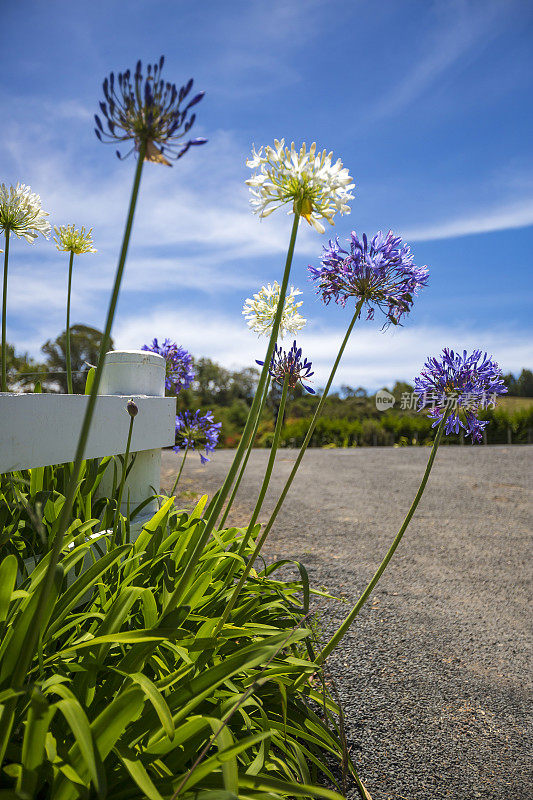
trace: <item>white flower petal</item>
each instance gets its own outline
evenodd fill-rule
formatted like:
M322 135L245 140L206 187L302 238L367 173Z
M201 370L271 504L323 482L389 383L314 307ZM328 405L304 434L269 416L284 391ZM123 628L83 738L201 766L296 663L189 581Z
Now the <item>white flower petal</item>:
M245 301L242 312L249 328L260 335L270 335L278 306L280 294L280 286L276 280L273 285L269 284L261 288L259 292L253 295L253 299L249 298ZM295 302L295 297L303 293L291 287L286 297L279 330L281 339L288 333L294 334L306 325L306 320L299 313L297 309L302 305L303 301Z
M253 146L252 157L245 162L251 169L255 170L254 175L245 182L250 188L252 210L261 217L265 217L281 206L290 203L296 203L297 207L305 200L313 205L309 221L317 230L324 232L324 228L319 220L325 217L332 225L335 213L345 214L350 212L348 201L354 198L350 191L355 187L348 170L344 168L340 159L332 163L333 154L325 150L317 154L315 142L307 149L304 142L298 152L293 141L290 148L286 147L284 140L275 140L274 147L266 146L262 156L262 146L257 152ZM295 213L292 208L288 213Z

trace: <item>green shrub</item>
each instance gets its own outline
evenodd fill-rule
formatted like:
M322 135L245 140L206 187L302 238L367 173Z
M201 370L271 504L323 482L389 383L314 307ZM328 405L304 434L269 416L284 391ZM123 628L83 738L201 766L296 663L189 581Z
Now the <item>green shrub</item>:
M398 443L405 445L425 444L433 438L432 420L424 414L407 414L388 412L375 417L364 417L360 419L349 419L342 417L321 417L318 421L310 442L311 447L323 447L329 445L340 447L387 445ZM533 406L516 411L510 411L500 407L480 413L480 418L487 419L491 422L486 429L487 444L508 444L510 434L513 445L529 443L533 440ZM282 431L282 446L301 447L311 420L309 417L288 420ZM461 440L460 435L451 434L446 437L445 444L459 444ZM268 435L259 441L259 445L268 446Z
M0 702L11 709L15 720L7 745L0 787L10 797L67 800L100 796L110 799L191 797L218 800L245 797L272 799L298 795L338 798L342 795L312 783L338 785L328 763L348 763L336 720L338 710L315 674L312 634L305 626L310 586L304 568L297 563L297 580L278 579L277 572L284 562L272 564L249 577L227 624L214 633L234 584L224 582L232 564L237 563L237 579L254 544L251 540L243 558L236 553L244 532L234 528L218 531L209 541L188 584L180 588L180 578L203 529L204 498L190 515L174 510L172 499L167 499L133 544L112 545L109 535L98 539L102 554L87 571L76 576L80 563L92 553L89 541L80 541L81 519L71 524L55 574L54 590L49 597L39 647L21 691L9 689L27 625L31 619L48 562L49 554L17 585L18 559L10 553L0 563ZM200 763L195 766L196 757L206 750Z

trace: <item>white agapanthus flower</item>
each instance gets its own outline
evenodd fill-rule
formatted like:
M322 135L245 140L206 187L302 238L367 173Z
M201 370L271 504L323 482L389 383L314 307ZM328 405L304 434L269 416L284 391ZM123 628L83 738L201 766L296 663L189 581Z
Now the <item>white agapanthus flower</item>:
M242 312L250 329L261 335L270 335L272 330L280 296L280 286L276 280L273 285L264 286L251 298L246 299ZM282 339L287 333L294 334L305 326L307 320L297 311L302 306L303 301L296 302L295 298L303 293L292 286L286 296L279 329L279 334Z
M40 197L31 191L29 186L17 183L16 187L0 184L0 231L13 234L31 243L37 238L38 234L42 234L45 238L49 237L51 230L50 223L45 219L50 215L42 209Z
M257 151L253 148L251 157L245 164L255 172L246 183L250 188L252 197L250 201L253 211L263 218L287 203L292 202L292 213L298 213L321 234L326 230L320 220L325 219L332 225L335 213L350 214L350 207L346 204L354 197L350 192L355 186L347 168L343 168L340 158L333 164L332 154L325 151L317 153L315 143L307 150L305 142L297 152L293 141L290 149L285 146L285 140L275 140L274 147L268 146Z
M98 251L93 247L92 234L92 228L86 231L84 227L77 229L73 225L54 226L54 231L56 235L53 237L56 247L59 251L70 252L76 255L87 253L95 253Z

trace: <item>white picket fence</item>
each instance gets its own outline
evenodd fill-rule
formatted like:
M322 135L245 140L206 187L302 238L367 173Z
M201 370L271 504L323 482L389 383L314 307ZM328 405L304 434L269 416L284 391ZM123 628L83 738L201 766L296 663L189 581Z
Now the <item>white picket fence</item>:
M132 434L131 452L136 454L135 462L126 482L121 511L126 513L128 500L132 509L160 488L161 448L174 444L175 426L175 398L164 398L166 361L159 355L146 351L111 351L106 355L99 394L85 453L85 458L99 458L121 454L125 451L130 419L126 409L127 401L132 397L138 407ZM83 395L29 394L0 393L0 473L73 461L88 397ZM107 469L99 491L104 495L110 493L113 476L112 469ZM157 507L155 502L146 507L143 517L153 514Z

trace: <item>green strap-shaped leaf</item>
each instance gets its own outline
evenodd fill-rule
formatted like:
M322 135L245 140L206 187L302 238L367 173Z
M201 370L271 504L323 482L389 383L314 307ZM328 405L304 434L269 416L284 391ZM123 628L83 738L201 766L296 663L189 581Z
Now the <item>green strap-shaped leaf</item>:
M295 641L302 637L302 631L295 631L292 637L288 642L285 634L271 637L267 640L243 649L220 663L206 670L172 693L168 700L175 726L185 718L208 696L222 683L233 675L243 670L251 669L262 664L272 656L281 645ZM161 738L159 730L155 730L151 725L150 713L147 713L135 727L135 734L140 736L147 732L151 735L147 745L150 749Z
M106 797L106 776L101 757L95 743L95 739L88 719L83 708L77 699L68 688L62 684L57 684L53 689L54 693L58 694L63 698L54 705L63 715L74 737L78 754L85 765L82 773L76 763L71 764L78 774L88 776L92 782L100 798Z
M40 467L36 468L30 468L30 497L33 499L37 493L43 490L44 472L44 467Z
M206 494L201 497L193 511L190 513L189 518L191 520L201 517L203 511L208 499L208 495Z
M232 745L218 751L219 752L203 761L188 775L183 787L183 791L194 786L201 780L215 771L219 766L222 767L223 779L225 781L224 765L230 763L235 760L237 755L251 748L258 743L269 737L270 733L267 731L240 740ZM184 780L185 774L176 782L176 788ZM241 777L237 774L239 785L241 784Z
M17 575L17 559L15 555L11 554L4 558L0 564L0 623L5 622L12 597L12 593L14 589Z
M140 599L142 604L142 609L144 624L147 629L153 627L157 626L158 614L157 604L153 593L151 589L147 588L142 591Z
M40 590L37 588L32 591L28 599L21 601L24 605L20 613L16 617L13 623L9 628L0 648L0 685L11 684L19 659L23 658L23 648L28 647L27 634L33 622L40 598ZM47 623L57 598L63 578L63 566L59 564L55 567L54 580L49 593L44 599L43 630Z
M80 598L86 593L90 586L93 586L98 580L111 566L119 561L126 553L132 549L131 544L125 544L110 551L98 560L72 584L57 603L52 617L52 621L46 632L45 641L54 634L60 627L64 619Z
M262 572L266 577L279 568L287 564L294 564L299 570L302 582L303 600L304 613L309 612L310 587L308 574L306 568L301 562L289 559L284 559L269 565L267 569Z
M55 708L50 706L46 699L39 691L34 689L31 697L30 704L26 719L22 746L21 761L22 769L17 782L17 790L23 796L32 797L37 787L39 776L39 770L43 764L45 752L45 740L47 732L55 712Z
M139 672L130 674L122 672L121 670L113 670L124 677L129 679L141 688L152 705L157 715L166 734L171 741L174 737L175 729L171 713L167 703L165 699L154 683L145 675Z
M167 738L160 739L153 747L145 748L144 752L157 756L163 756L183 745L187 748L187 742L192 739L195 739L208 725L206 718L199 716L195 716L182 723L176 730L174 738L172 742Z
M302 745L302 743L290 737L284 735L272 740L275 745L285 752L289 752L293 757L296 753L297 759L304 782L310 783L311 779L308 773L308 769L307 762L315 764L319 768L322 773L328 777L332 784L338 788L338 781L325 763L314 755L310 750Z
M228 757L223 758L225 752L229 752L234 743L234 739L228 727L224 726L219 719L208 717L207 719L215 736L213 743L217 746L222 763L222 768L224 787L227 790L238 794L238 765L235 753Z
M239 787L246 789L251 789L259 791L273 791L285 795L291 796L314 797L325 798L325 800L345 800L343 795L323 787L272 778L261 774L256 776L248 775L239 775Z
M212 581L212 577L211 572L207 571L196 579L190 588L185 594L182 601L182 605L189 605L193 611L204 597L206 590Z
M144 693L141 689L133 688L119 693L114 699L90 725L92 736L102 762L104 762L130 723L139 716L143 708L145 699ZM63 774L58 780L53 795L53 800L77 800L79 796L78 788L66 780ZM83 779L88 781L90 776L85 760L80 750L79 743L76 741L70 750L68 756L70 764Z
M135 783L148 800L165 800L162 796L151 780L142 763L136 754L124 745L117 745L114 749L120 760Z
M0 692L0 705L4 704L8 701L25 693L25 690L15 690L10 688Z
M85 385L85 389L84 391L85 395L90 395L92 387L94 381L95 373L96 372L94 367L90 367L87 373Z
M232 792L219 789L209 790L200 791L194 794L194 800L239 800L238 795ZM265 800L269 800L266 797ZM278 800L277 798L274 800Z
M167 500L148 522L143 524L143 530L147 531L150 533L154 533L160 525L171 508L174 502L174 498L168 498Z
M45 666L57 660L61 660L65 655L73 653L79 650L98 646L105 644L110 644L115 646L125 644L137 644L145 642L155 642L167 639L175 635L176 632L174 628L157 628L147 630L143 629L116 633L105 636L99 636L73 644L61 651L59 651L45 661Z

